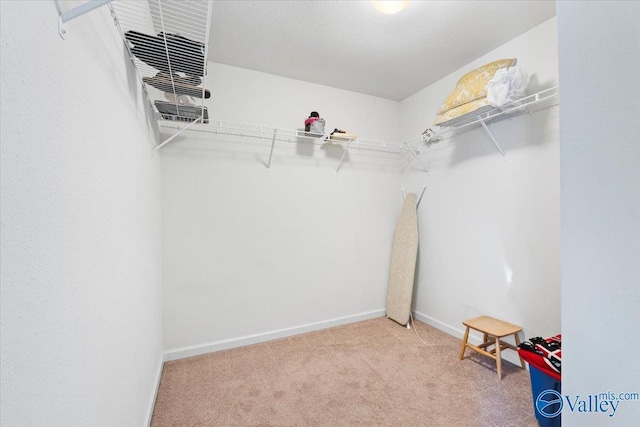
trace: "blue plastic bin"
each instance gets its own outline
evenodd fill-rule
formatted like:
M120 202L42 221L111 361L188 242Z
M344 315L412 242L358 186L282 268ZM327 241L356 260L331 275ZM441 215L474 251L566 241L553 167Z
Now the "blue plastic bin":
M561 393L561 382L537 368L530 363L529 366L534 410L536 418L542 427L561 427L561 412L563 404Z

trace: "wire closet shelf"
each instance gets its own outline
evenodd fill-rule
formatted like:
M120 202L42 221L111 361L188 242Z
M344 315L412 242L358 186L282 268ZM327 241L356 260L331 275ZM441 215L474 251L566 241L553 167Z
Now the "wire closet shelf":
M158 119L170 120L185 123L196 121L207 123L209 114L203 100L211 95L203 86L203 80L207 72L207 59L212 8L212 2L205 0L150 0L146 1L120 0L109 4L112 15L124 41L134 65L135 69Z
M425 131L421 136L412 138L401 143L408 147L416 147L424 144L428 147L432 144L449 139L461 134L478 128L483 127L488 131L487 124L494 123L505 119L509 119L527 113L532 113L555 106L559 104L559 87L555 86L513 101L500 107L494 108L482 113L469 113L453 120L448 126L440 127L436 126Z
M309 133L302 130L289 129L242 123L216 120L206 124L195 123L189 126L189 130L222 135L236 136L242 138L256 138L271 142L282 142L286 143L307 142L318 144L345 144L351 149L357 149L404 155L405 151L401 144L370 139L343 137L339 134L329 135L322 135ZM166 120L159 123L162 127L181 130L185 128L176 122Z

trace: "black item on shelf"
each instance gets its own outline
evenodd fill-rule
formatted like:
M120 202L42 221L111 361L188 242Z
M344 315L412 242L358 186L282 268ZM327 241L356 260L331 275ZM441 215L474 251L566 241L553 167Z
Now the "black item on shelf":
M139 59L149 65L161 71L174 73L181 72L191 76L204 76L204 44L197 42L176 34L163 33L159 33L157 37L131 30L125 33L125 38L135 46L131 48L131 53Z
M208 123L208 112L206 107L180 106L168 102L155 100L154 103L156 107L164 119L177 121L192 122L203 116L201 123L206 124Z
M172 78L168 73L160 72L154 77L144 77L142 81L164 92L174 93L178 95L187 95L198 98L202 98L204 93L204 98L206 99L210 98L210 91L201 87L196 86L192 82L194 77L188 77L184 78L174 74ZM194 78L200 80L199 76Z

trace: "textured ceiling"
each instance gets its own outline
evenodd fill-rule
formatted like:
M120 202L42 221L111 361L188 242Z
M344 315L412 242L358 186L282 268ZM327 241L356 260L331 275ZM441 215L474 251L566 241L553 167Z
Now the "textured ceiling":
M216 62L399 101L427 86L555 15L555 1L422 1L414 0L406 10L394 15L383 15L376 11L369 1L214 1L213 6L209 60Z

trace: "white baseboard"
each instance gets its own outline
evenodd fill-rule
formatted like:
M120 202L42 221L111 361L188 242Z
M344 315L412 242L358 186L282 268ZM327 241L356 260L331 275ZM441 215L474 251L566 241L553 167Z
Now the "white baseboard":
M238 347L250 345L282 338L328 328L361 321L384 316L386 312L384 308L371 311L343 317L317 322L251 335L208 343L169 350L164 352L164 361L170 361Z
M456 328L452 326L438 320L432 317L417 311L413 311L414 318L444 332L455 337L462 339L464 335L464 329L460 328ZM477 344L480 344L479 340Z
M153 413L161 378L164 362L164 355L161 353L158 361L154 386L152 392L148 406L147 413L145 421L145 426L149 427L151 424Z
M417 311L413 311L414 318L433 327L462 340L465 331L464 326L461 328L457 328L434 318ZM502 358L520 367L520 360L518 354L514 352L506 351L502 353ZM478 345L482 343L480 336L476 336L472 331L469 336L468 341L474 345Z

